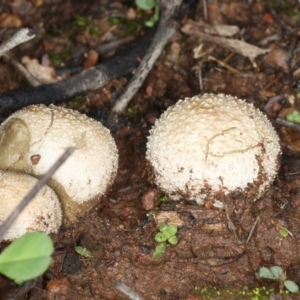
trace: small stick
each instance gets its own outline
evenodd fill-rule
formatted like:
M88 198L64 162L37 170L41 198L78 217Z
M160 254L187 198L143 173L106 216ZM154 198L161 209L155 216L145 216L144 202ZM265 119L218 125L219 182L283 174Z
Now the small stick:
M115 288L121 292L125 295L131 300L144 300L144 298L140 297L134 290L127 285L120 281L117 281L115 284Z
M6 41L1 44L0 47L0 56L1 56L6 52L20 44L30 40L34 38L35 36L31 30L27 28L22 28L17 32L10 38Z
M26 295L29 291L30 290L35 286L40 279L40 277L38 277L31 280L26 281L22 284L11 294L7 300L14 300L21 299L21 295L22 296Z
M207 1L206 0L202 0L203 8L203 12L204 20L207 21L208 20L208 16Z
M228 69L231 73L236 74L240 72L236 69L230 66L224 62L210 55L206 58L209 60L217 62L218 64L227 69Z
M0 241L5 233L12 225L15 220L23 210L29 203L37 194L45 184L49 181L52 176L57 170L66 160L74 151L76 149L73 147L69 147L57 160L41 179L40 179L32 189L22 200L19 204L12 212L0 227Z
M256 219L256 220L253 225L249 233L248 237L246 241L246 244L249 242L253 234L254 230L255 229L257 224L259 220L259 215Z
M171 21L177 7L181 4L181 0L160 0L165 5L161 5L162 14L159 23L158 28L151 43L150 47L140 64L131 80L127 86L124 93L120 97L116 102L112 110L114 112L119 114L122 113L125 108L141 86L157 60L169 39L175 31L175 25Z
M3 53L2 56L3 59L7 62L14 66L26 79L30 85L35 87L41 85L41 84L31 73L27 71L25 67L16 60L11 54L7 53Z
M276 121L277 124L292 128L293 129L297 131L298 132L300 132L300 124L299 124L292 122L279 118L277 118Z

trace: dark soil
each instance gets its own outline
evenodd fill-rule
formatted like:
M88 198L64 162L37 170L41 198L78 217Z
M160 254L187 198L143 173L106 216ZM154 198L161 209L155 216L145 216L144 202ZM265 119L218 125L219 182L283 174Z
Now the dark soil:
M274 287L278 292L278 285L258 278L257 273L260 267L280 266L287 271L287 277L300 285L300 185L299 134L293 129L276 124L275 119L299 107L299 101L293 88L297 79L298 60L296 47L299 40L300 17L298 1L221 1L208 1L208 24L236 25L241 29L236 38L272 51L253 60L208 42L200 42L197 38L183 34L180 30L174 35L141 89L116 125L106 118L106 125L111 128L119 150L119 168L117 177L108 194L102 198L98 206L72 225L66 219L58 235L52 236L55 246L52 265L42 278L36 280L26 294L10 281L0 277L0 299L8 299L15 291L20 299L128 299L114 288L117 280L125 283L145 299L204 299L197 295L196 290L205 285L210 286L235 288ZM280 171L274 183L263 197L255 202L245 203L242 197L235 197L228 212L207 206L202 208L187 199L180 202L171 201L159 205L153 198L164 195L150 181L145 154L148 131L163 111L177 100L204 92L227 93L246 99L265 112L273 123L280 136L283 154ZM112 27L107 18L119 17L122 21L112 30L109 39L116 40L128 33L131 23L140 24L133 34L139 34L143 23L142 17L129 21L125 19L129 7L135 7L130 1L92 1L80 5L75 1L46 1L40 6L34 6L35 1L8 1L0 10L20 19L21 26L35 27L42 22L45 34L40 36L30 44L21 46L14 50L15 55L20 58L25 55L40 59L45 52L57 52L63 56L66 40L71 54L63 62L69 66L81 66L84 59L82 54L106 42L99 37L92 36L87 28L78 28L74 19L75 15L90 16L96 26L106 26L105 31ZM96 109L109 109L127 81L123 77L110 82L103 90L91 92L82 102L74 101L61 104L76 109L84 113L95 113ZM158 259L152 257L156 244L154 237L158 231L155 219L170 218L175 216L180 225L178 232L179 243L175 246L169 246L164 256ZM27 85L21 76L10 66L1 61L0 87L2 91ZM193 51L200 43L209 56L223 62L223 66L212 58L193 59ZM92 252L93 258L84 258L74 252L74 247L80 245ZM203 20L202 0L198 2L193 15L195 21ZM291 233L283 238L278 231L284 227ZM154 206L155 217L147 217L147 211ZM199 86L199 67L203 81L203 90ZM280 96L280 101L267 102L275 96ZM114 50L99 59L115 55ZM239 71L233 73L226 65ZM271 36L275 37L264 43ZM247 241L252 228L253 232Z

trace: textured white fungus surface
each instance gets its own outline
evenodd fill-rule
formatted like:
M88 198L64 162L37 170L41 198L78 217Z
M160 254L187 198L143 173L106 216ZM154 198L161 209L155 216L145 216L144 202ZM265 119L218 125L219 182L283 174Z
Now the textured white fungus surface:
M5 234L3 240L12 240L19 237L24 234L31 231L41 231L47 233L56 233L61 225L62 217L61 207L58 198L52 189L47 186L44 186L37 195L25 208L14 222L12 226ZM0 171L0 221L1 225L9 215L38 181L37 179L28 175L19 173Z
M147 145L147 158L153 166L156 184L169 195L173 194L182 195L191 199L196 199L199 204L203 203L203 199L207 196L206 191L210 191L210 193L223 192L225 195L238 189L241 191L247 187L249 183L259 183L257 197L261 195L265 189L273 180L277 172L278 159L280 152L279 141L276 133L271 124L263 114L251 104L231 96L220 94L205 94L183 100L179 100L176 104L168 109L156 122L150 133Z
M52 177L60 186L71 200L78 203L82 203L105 193L108 185L111 183L115 176L118 164L118 153L114 140L111 135L109 130L100 123L76 111L51 105L47 107L43 105L36 105L27 107L12 114L0 127L0 169L8 169L25 171L36 176L41 176L47 171L61 154L70 146L75 146L76 150Z

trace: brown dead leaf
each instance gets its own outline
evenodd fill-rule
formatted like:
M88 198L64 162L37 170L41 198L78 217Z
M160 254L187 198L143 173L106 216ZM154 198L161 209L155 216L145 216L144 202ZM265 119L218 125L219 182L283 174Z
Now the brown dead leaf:
M239 32L239 27L235 26L227 25L212 25L208 24L201 20L195 23L198 25L198 29L202 31L201 32L212 35L226 36L227 37L232 36ZM189 19L188 22L190 21Z
M191 20L188 20L181 30L186 34L198 37L205 41L214 43L233 52L238 53L248 58L253 59L260 55L268 53L271 50L267 49L263 49L240 40L235 39L231 39L215 36L210 35L203 32L203 26L200 24Z
M265 67L271 67L275 69L281 68L286 74L289 70L289 65L287 61L288 52L285 50L280 48L276 48L274 47L271 52L266 55L263 60L263 63Z
M17 15L13 14L6 13L2 13L0 16L0 28L8 28L12 27L19 28L22 26L22 21Z
M39 63L37 59L31 59L27 56L22 57L22 62L27 70L41 83L47 84L57 82L57 80L56 73L54 68L49 66L44 66Z

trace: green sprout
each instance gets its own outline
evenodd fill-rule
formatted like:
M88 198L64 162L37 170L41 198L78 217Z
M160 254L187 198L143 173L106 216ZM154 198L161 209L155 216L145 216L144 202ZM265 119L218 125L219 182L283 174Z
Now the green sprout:
M176 235L178 229L176 225L168 225L164 223L163 223L159 225L159 231L155 236L154 238L156 242L160 243L161 244L157 245L153 254L153 258L160 258L165 252L167 247L167 243L168 243L172 245L176 245L178 243L178 239Z
M201 285L194 288L193 295L199 295L201 299L206 300L215 299L215 300L219 299L220 300L227 299L260 300L269 300L271 295L274 291L274 288L258 287L252 289L245 286L241 289L235 288L234 287L228 288L223 288L212 286ZM283 295L285 293L279 293Z
M152 28L159 19L159 7L157 1L158 0L135 0L136 5L140 8L144 10L150 10L154 8L154 13L150 19L145 22L145 25Z
M77 96L70 100L71 103L76 104L82 104L85 100L85 98L81 96Z
M291 113L286 115L286 120L291 121L289 122L300 123L300 115L298 111L296 110L295 110Z
M147 217L153 217L154 213L153 210L149 210L146 214Z
M279 281L280 287L279 285L281 291L285 287L289 292L294 293L298 293L299 289L298 285L294 282L290 280L287 280L286 274L280 266L274 266L270 268L262 267L259 270L259 274L260 278L264 278Z
M167 196L162 196L155 199L155 201L159 204L163 204L168 202L169 200Z
M100 31L98 27L93 25L92 19L89 15L89 17L86 17L78 15L75 18L76 23L78 27L80 27L84 28L93 36L97 37L100 35Z
M285 238L286 237L290 234L289 233L286 229L282 228L279 230L280 235Z
M0 273L19 284L25 281L32 279L41 275L48 269L52 261L51 255L54 249L51 238L45 234L40 232L32 232L24 235L12 242L0 255Z
M82 256L86 258L88 258L92 257L92 253L88 250L85 248L80 246L76 246L75 248L75 252Z

